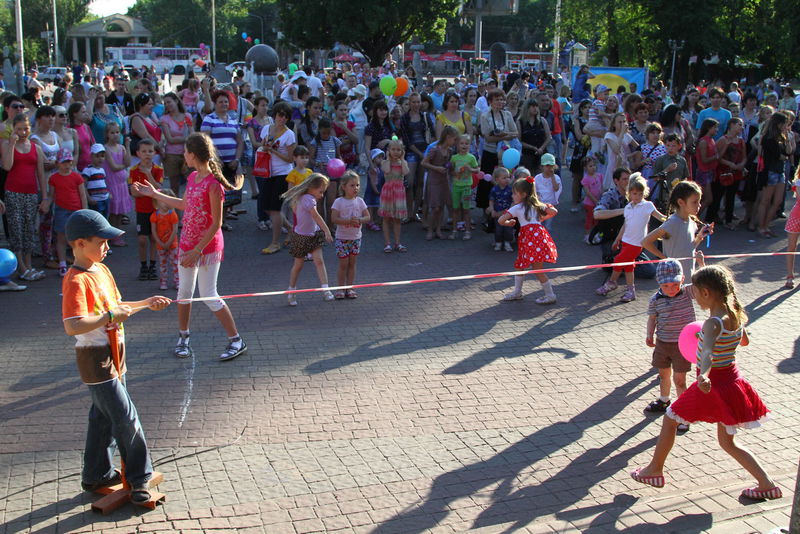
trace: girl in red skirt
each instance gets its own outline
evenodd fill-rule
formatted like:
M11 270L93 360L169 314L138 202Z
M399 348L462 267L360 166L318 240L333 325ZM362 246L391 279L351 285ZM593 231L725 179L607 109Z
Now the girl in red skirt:
M735 350L738 345L746 346L749 342L744 326L748 318L736 295L732 273L722 266L709 266L696 271L692 278L696 299L701 308L710 310L710 317L703 325L697 352L698 378L667 410L652 460L646 467L631 472L633 480L659 488L664 486L663 466L674 443L678 423L716 422L719 445L747 470L757 481L757 486L743 490L741 496L752 499L774 499L782 497L782 491L767 474L752 453L736 444L733 437L738 428L755 428L768 418L769 411L751 385L740 375L735 362Z
M497 224L512 227L519 221L520 229L518 237L518 255L514 265L516 270L541 269L544 262L555 263L558 255L553 239L541 222L553 217L558 213L552 205L542 203L536 195L533 177L518 179L512 186L512 199L515 204L499 217ZM544 290L544 296L537 298L536 302L540 304L551 304L556 302L556 297L553 291L552 284L545 273L537 273L536 275ZM504 296L503 301L522 300L523 275L517 275L515 279L515 289Z

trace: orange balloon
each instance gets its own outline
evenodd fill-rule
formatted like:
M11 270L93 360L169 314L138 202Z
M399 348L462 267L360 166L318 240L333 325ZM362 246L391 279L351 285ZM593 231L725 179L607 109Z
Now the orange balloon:
M194 63L195 63L195 65L199 67L202 67L206 64L205 63L204 61L200 59L196 59Z
M396 78L397 88L394 93L394 97L399 97L405 95L409 88L409 83L407 79L403 77Z

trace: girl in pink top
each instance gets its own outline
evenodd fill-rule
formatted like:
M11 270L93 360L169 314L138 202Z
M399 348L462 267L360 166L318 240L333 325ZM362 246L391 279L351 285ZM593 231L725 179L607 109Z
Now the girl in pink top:
M96 143L88 123L91 119L85 104L81 102L75 102L68 108L68 115L70 126L76 131L78 142L78 151L77 170L80 171L89 166L91 162L90 150L92 145Z
M199 285L199 297L211 299L204 302L221 323L229 338L229 343L225 351L220 354L219 360L230 360L245 352L247 348L238 332L230 310L223 300L219 299L216 286L220 265L223 259L224 242L221 228L225 191L242 186L231 184L223 176L218 158L210 137L202 133L193 133L187 138L184 156L188 166L197 170L189 175L183 200L159 193L148 183L136 183L132 186L135 194L152 197L175 209L184 210L183 227L179 240L180 254L178 299L179 340L174 352L176 357L185 358L193 355L189 342L189 325L191 310L191 302L182 302L190 299L194 296L195 285Z
M589 234L595 224L593 213L595 207L599 201L602 191L603 175L598 172L597 167L597 162L593 156L586 156L583 161L584 171L584 176L581 181L585 195L583 202L583 206L585 213L585 221L584 228L585 232L584 239L584 243L589 244Z
M325 242L332 242L333 238L329 229L317 209L317 202L322 199L329 184L329 179L322 174L314 173L301 183L282 195L284 202L288 202L292 209L294 217L294 221L289 250L294 259L294 263L290 273L289 291L295 290L299 275L303 267L306 256L311 253L323 291L323 298L327 301L334 300L334 296L328 288L328 277L321 250ZM290 292L287 296L288 305L296 306L297 302L294 294Z

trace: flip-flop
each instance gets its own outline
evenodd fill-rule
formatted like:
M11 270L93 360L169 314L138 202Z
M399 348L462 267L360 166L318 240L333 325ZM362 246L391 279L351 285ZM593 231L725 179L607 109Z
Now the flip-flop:
M638 482L658 488L664 487L665 483L665 479L663 475L653 476L646 476L640 475L641 468L631 471L631 478Z
M768 500L782 498L782 490L776 486L768 490L760 490L756 488L748 488L742 491L741 496L754 500Z

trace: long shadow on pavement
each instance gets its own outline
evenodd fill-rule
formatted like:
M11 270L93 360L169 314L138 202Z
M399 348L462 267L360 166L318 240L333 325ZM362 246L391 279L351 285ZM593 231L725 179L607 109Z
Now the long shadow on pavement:
M314 362L305 367L306 374L317 374L347 366L388 357L402 355L421 350L432 350L442 346L448 346L472 339L478 339L488 333L501 321L526 320L540 312L544 318L521 335L505 341L496 347L479 352L444 372L448 374L463 374L477 370L501 357L523 356L531 353L533 348L543 344L554 335L574 330L588 315L575 311L589 308L594 315L615 304L598 305L597 299L592 298L572 303L556 312L562 314L554 318L544 316L553 308L544 308L534 303L533 298L537 295L529 289L534 286L538 292L538 282L528 279L526 285L531 295L521 302L502 302L464 317L459 317L406 338L386 344L379 344L380 340L365 343L348 353ZM561 352L566 357L574 357L578 354L568 349L547 348L533 352ZM572 285L585 285L580 278L557 286L566 293ZM531 347L530 342L537 337L541 339ZM509 345L521 345L512 350Z
M575 467L568 466L559 474L550 478L541 486L519 490L513 498L521 498L528 510L519 510L509 495L510 489L523 470L547 458L567 446L580 440L588 429L611 419L650 389L652 372L646 372L620 386L566 422L556 423L536 431L490 458L462 467L439 476L434 480L430 491L424 502L395 516L374 529L375 534L400 533L407 534L423 532L436 526L450 511L449 504L462 498L469 497L494 484L500 484L495 493L492 506L497 505L495 518L489 521L488 509L478 518L490 524L531 519L540 514L557 512L579 500L591 486L614 474L636 453L651 445L654 440L649 440L603 461L652 421L644 419L601 448L589 450L574 461ZM560 490L559 496L575 492L575 500L560 501L552 494ZM579 490L569 481L576 475L580 477ZM580 473L572 472L580 467ZM596 471L586 473L582 469Z

